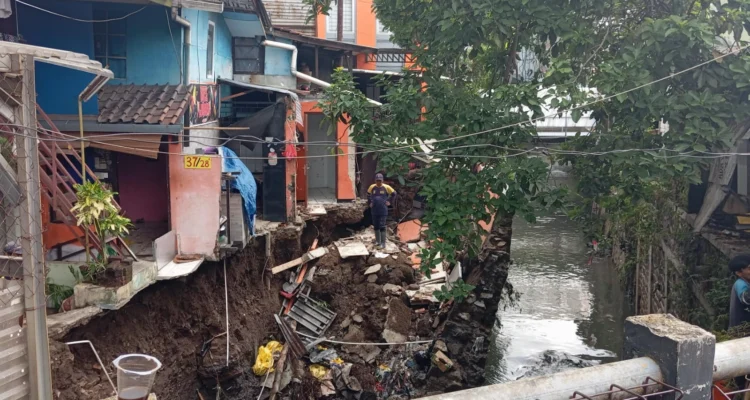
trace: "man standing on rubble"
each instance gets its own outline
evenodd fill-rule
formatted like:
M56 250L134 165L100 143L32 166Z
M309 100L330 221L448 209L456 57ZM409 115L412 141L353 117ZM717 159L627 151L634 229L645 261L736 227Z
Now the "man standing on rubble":
M388 206L390 206L396 195L396 191L390 186L383 183L383 175L379 173L375 177L375 183L368 188L368 201L371 212L376 239L375 242L378 247L385 248L386 244L386 223L388 212Z
M729 263L729 270L738 278L733 285L730 298L729 321L729 329L750 323L750 254L740 254L731 259ZM747 386L746 378L744 376L735 378L735 383L739 389L745 389ZM745 395L738 395L734 398L741 398Z

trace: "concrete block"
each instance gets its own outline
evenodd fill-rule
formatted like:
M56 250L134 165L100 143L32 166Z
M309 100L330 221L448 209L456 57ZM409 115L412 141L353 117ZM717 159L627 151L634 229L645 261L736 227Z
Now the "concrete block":
M665 383L676 387L683 391L685 400L707 399L711 397L713 370L716 340L712 334L698 327L682 321L669 314L654 314L627 318L625 325L625 339L623 357L627 359L642 357L648 357L658 364L664 377ZM674 399L675 395L668 395L667 399Z
M434 353L432 357L432 361L442 372L446 372L450 370L453 366L453 361L446 356L442 351L439 350Z
M131 281L127 284L117 288L103 287L91 284L79 284L74 286L74 293L75 307L80 308L91 306L97 306L103 309L119 309L124 305L137 293L155 282L158 274L158 269L155 262L144 262L138 262L133 265L133 276Z
M379 272L382 267L381 264L375 264L367 269L364 273L364 275L374 274L375 273Z
M152 393L148 396L148 399L146 400L157 400L156 394ZM106 399L103 400L117 400L117 396L112 396L114 397L110 397Z

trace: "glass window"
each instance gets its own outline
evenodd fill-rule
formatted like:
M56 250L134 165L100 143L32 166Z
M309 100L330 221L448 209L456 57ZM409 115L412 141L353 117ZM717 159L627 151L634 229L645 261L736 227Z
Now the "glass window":
M115 79L126 79L127 33L127 19L113 20L122 17L123 13L116 13L103 9L93 9L93 18L97 21L108 21L93 23L94 39L94 53L96 60L100 62L104 66L109 68L114 74Z
M213 22L209 22L208 29L207 39L206 70L207 77L213 77L214 48L214 44L215 26Z
M344 2L343 9L344 7L343 24L343 32L348 33L354 33L354 19L353 0L343 0ZM332 1L327 23L327 29L329 33L337 33L337 1Z

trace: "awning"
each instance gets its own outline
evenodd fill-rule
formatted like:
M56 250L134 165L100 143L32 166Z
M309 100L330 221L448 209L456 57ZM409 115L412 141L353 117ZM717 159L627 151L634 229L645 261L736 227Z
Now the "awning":
M130 154L157 160L162 139L162 134L144 133L134 133L116 134L106 133L85 133L85 139L84 146L122 153ZM69 144L75 152L80 149L80 142L72 141ZM73 135L67 133L67 136L73 138Z
M364 46L355 44L324 39L308 36L296 31L276 26L274 26L272 34L277 37L289 39L299 43L315 47L318 47L330 50L350 52L356 54L377 53L379 49L372 47Z
M275 87L256 84L242 82L240 81L219 78L217 82L231 85L247 89L251 89L271 93L278 93L285 94L291 97L295 106L296 122L301 125L303 124L301 105L297 94L289 90Z

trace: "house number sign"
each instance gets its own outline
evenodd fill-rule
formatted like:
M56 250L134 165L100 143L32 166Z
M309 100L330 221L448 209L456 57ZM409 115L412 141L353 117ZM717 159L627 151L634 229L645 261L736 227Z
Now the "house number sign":
M205 156L195 156L191 155L189 156L184 156L184 167L187 169L211 169L211 157Z

